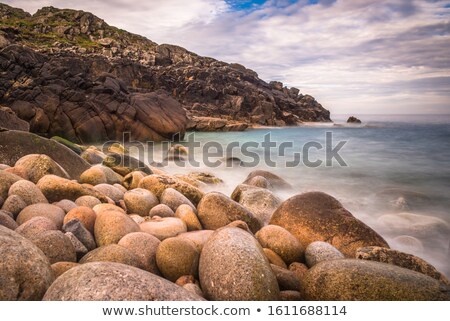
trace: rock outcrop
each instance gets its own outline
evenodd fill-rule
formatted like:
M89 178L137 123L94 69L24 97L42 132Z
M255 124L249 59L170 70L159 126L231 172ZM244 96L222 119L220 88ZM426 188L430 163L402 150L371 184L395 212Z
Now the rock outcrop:
M123 132L131 132L134 140L162 140L182 137L186 127L196 130L243 130L251 124L278 126L295 125L303 121L330 121L329 114L313 97L301 94L298 89L285 87L279 82L265 83L255 72L235 63L230 64L210 58L199 56L180 47L166 44L159 45L145 38L110 26L101 19L87 12L49 7L42 8L33 15L0 3L0 64L5 72L0 75L0 104L11 108L19 118L29 123L30 131L48 136L58 136L81 143L121 138Z

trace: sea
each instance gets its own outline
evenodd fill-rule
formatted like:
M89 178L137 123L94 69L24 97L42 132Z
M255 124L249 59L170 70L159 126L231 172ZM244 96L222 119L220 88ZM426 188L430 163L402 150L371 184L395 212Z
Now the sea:
M362 124L346 124L349 115L332 115L333 123L306 123L297 127L271 128L267 127L251 129L244 132L205 132L187 133L185 142L180 143L188 147L191 163L169 161L162 169L172 174L185 174L193 171L208 172L222 179L224 183L209 188L230 195L236 186L243 181L250 172L257 169L268 170L282 177L294 187L290 190L274 192L284 200L296 194L312 191L322 191L336 198L355 216L383 236L392 248L416 255L426 260L446 275L450 275L450 115L356 115L361 120ZM149 163L162 162L166 151L160 143L147 156L151 155ZM193 142L200 146L195 148Z

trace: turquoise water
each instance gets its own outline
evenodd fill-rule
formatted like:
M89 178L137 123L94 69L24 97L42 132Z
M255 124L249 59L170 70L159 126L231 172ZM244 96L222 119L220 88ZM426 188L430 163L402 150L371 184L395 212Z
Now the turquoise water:
M410 115L406 116L360 115L361 125L348 126L345 122L347 115L333 117L335 124L317 124L291 128L274 128L254 129L243 132L219 133L196 133L194 138L202 144L213 141L225 146L232 142L262 142L265 135L270 133L273 141L279 143L292 141L294 148L286 151L284 158L275 150L270 151L271 158L276 161L276 167L269 167L261 163L255 167L209 168L205 166L182 168L172 165L165 169L172 173L184 173L194 170L208 171L224 179L225 184L217 188L229 196L237 184L244 180L248 173L256 168L269 170L283 177L293 185L293 191L278 193L284 198L303 192L316 190L328 193L335 197L357 217L383 235L392 247L419 255L429 261L446 274L450 274L449 240L450 206L450 115L436 116ZM339 154L348 166L340 166L335 160L331 166L322 165L314 168L301 165L291 168L285 166L286 159L291 160L293 152L298 151L307 143L312 141L324 144L327 132L332 132L333 146L342 141L346 141ZM398 228L399 222L386 221L379 218L387 214L398 214L403 212L441 219L424 226L418 219L408 223L406 227ZM396 237L401 235L411 235L420 241L423 247L407 247L403 244L397 244ZM310 159L325 159L324 149L310 153ZM238 157L244 161L250 159L238 151L233 156ZM202 160L202 151L198 149L195 153L197 160ZM263 157L264 153L262 148L255 148L258 155ZM422 224L419 228L413 224Z

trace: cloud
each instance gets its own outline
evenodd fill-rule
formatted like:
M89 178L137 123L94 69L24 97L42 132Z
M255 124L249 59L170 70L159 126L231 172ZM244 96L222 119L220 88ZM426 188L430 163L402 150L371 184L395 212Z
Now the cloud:
M14 0L7 3L33 11L44 5L75 8L93 12L111 24L146 36L159 43L171 43L180 45L199 54L230 62L239 62L255 70L265 80L279 80L288 85L299 87L302 92L311 94L334 113L376 113L429 112L450 113L450 93L449 89L450 66L450 1L398 0L302 0L298 1L286 0L252 1L242 0L189 0L143 1L132 4L124 0L102 1L62 1Z

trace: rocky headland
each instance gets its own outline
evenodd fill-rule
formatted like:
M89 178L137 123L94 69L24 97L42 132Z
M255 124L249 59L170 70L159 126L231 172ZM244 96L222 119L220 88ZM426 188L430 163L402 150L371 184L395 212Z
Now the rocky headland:
M225 63L212 58L202 57L179 46L164 44L159 45L145 38L108 25L105 21L87 12L49 7L42 8L33 15L0 3L0 65L2 69L0 76L0 127L24 130L23 126L3 125L16 114L16 124L22 120L29 124L29 131L48 137L59 136L75 142L88 143L120 138L125 130L131 132L134 139L159 141L176 138L187 130L210 131L244 130L252 125L281 126L295 126L304 121L330 121L330 113L311 96L300 92L298 88L288 88L279 82L267 83L259 78L257 73L237 63Z

